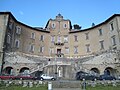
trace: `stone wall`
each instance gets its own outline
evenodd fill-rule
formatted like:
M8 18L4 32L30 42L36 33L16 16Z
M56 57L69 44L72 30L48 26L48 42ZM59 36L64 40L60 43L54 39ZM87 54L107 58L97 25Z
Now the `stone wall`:
M50 62L48 58L47 58L39 56L26 54L18 52L13 52L9 53L5 53L5 60L4 69L8 67L12 67L15 74L16 72L16 74L20 73L20 70L25 67L29 68L30 72L32 73L36 71L41 71L46 74L53 75L58 75L56 76L60 79L75 79L76 73L80 71L84 71L90 73L91 73L91 70L98 70L99 74L103 74L106 69L110 70L110 73L115 76L120 74L119 70L120 69L115 66L119 64L119 61L116 53L114 52L107 52L92 56L81 58L74 59L62 58L55 58L57 59L52 58L51 57Z
M0 15L0 74L1 72L3 60L3 51L4 53L3 49L5 48L4 44L5 36L7 25L8 19L8 15Z
M8 67L12 67L14 71L14 72L18 74L20 71L20 69L25 68L23 67L29 68L30 72L36 71L37 70L41 70L41 69L43 66L44 65L47 63L45 58L36 56L34 55L35 56L31 55L28 55L23 53L17 52L13 52L9 53L5 53L5 58L4 62L5 60L4 69Z

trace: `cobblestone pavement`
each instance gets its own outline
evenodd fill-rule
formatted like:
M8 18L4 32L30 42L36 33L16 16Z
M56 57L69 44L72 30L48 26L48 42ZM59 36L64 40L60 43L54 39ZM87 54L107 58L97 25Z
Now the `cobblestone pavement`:
M81 90L83 89L77 88L53 88L53 90Z

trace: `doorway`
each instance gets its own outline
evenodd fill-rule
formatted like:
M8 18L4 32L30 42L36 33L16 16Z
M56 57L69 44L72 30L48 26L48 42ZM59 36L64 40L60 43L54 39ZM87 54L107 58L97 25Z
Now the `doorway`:
M61 49L57 49L57 54L61 54Z

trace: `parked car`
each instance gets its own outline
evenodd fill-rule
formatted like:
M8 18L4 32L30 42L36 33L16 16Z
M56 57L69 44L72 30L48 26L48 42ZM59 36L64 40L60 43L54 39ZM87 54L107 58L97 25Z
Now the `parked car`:
M77 75L76 79L79 80L84 80L82 79L87 80L92 80L93 81L98 79L100 77L90 74L91 73L81 72L80 71L79 75Z
M118 76L118 80L120 80L120 76Z
M117 79L113 76L109 75L100 75L99 80L115 80Z
M36 79L43 80L56 80L56 78L52 76L46 74L42 74L40 77L36 77Z
M82 74L86 74L86 72L80 71L76 73L76 80L80 80L80 78Z
M92 80L93 81L98 79L98 77L94 75L90 74L86 73L88 74L82 74L80 78L80 80L84 80L82 79L88 80Z
M0 77L0 79L5 80L11 80L15 79L15 76L14 75L6 74L1 74Z
M14 78L17 80L22 80L20 79L25 80L34 80L34 77L29 74L19 74Z

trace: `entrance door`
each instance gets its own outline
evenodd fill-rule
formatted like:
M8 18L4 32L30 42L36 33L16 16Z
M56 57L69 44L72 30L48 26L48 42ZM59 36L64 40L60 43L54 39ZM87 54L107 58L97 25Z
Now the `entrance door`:
M57 54L61 54L61 49L57 49Z

